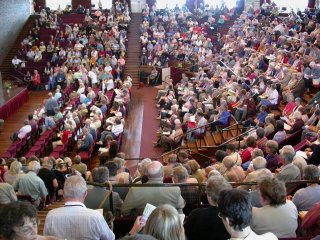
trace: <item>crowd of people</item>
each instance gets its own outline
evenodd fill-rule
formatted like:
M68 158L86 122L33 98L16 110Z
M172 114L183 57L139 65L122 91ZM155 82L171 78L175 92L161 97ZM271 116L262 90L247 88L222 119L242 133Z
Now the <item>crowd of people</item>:
M64 12L54 11L47 9L41 9L39 19L37 19L34 26L22 42L18 54L12 61L13 67L22 69L34 62L31 66L35 66L35 71L32 76L28 71L24 78L25 82L34 86L42 84L47 84L49 89L53 89L58 85L71 85L75 80L79 79L87 84L89 78L94 85L99 82L103 82L103 90L108 87L108 90L112 88L112 79L119 79L123 80L123 69L125 64L127 33L127 26L130 21L129 10L128 5L120 2L116 2L113 8L108 11L100 9L94 12L88 10L76 12L84 16L82 22L71 24L64 24L60 16ZM52 29L51 34L48 40L41 40L40 32L47 29ZM42 73L37 68L37 62L48 61ZM82 10L81 4L78 9Z
M319 232L320 170L319 166L320 114L318 93L305 105L302 100L305 89L313 90L319 83L319 26L314 15L295 13L281 18L275 14L266 16L250 8L239 16L226 36L218 37L218 44L213 44L206 36L208 28L216 21L209 10L198 11L199 16L192 17L188 9L160 10L153 7L144 9L144 20L141 26L142 62L156 66L164 66L172 58L190 63L194 76L190 78L184 73L180 82L174 85L172 78L164 82L156 97L160 123L159 138L155 144L168 150L187 141L192 141L205 134L208 128L213 133L226 126L232 120L252 131L240 142L241 150L233 143L229 143L225 149L216 151L214 158L203 167L184 150L169 155L166 163L144 159L138 165L137 170L133 175L125 166L125 153L119 152L117 140L123 129L126 106L130 99L131 78L123 79L121 63L125 56L120 49L107 45L112 42L116 45L125 40L114 24L105 33L96 29L95 18L88 13L85 18L92 27L94 43L83 43L85 31L78 35L73 29L67 35L73 35L71 52L80 53L81 64L64 62L57 74L65 66L78 81L61 84L74 88L69 101L76 99L79 104L76 109L67 109L64 113L60 113L59 88L55 95L50 93L45 104L26 120L23 127L12 136L13 141L18 141L32 131L39 118L45 116L42 133L54 127L57 119L63 119L61 137L53 142L54 147L64 144L81 121L85 126L81 128L77 152L87 150L94 144L100 145L100 166L89 171L78 154L73 160L49 157L40 160L36 157L9 160L0 163L0 204L6 204L0 208L0 215L9 217L0 219L0 236L6 239L18 239L28 236L36 238L38 221L36 207L44 207L62 196L66 202L64 207L51 210L46 217L44 229L44 239L115 239L111 224L105 214L112 210L113 215L136 218L131 230L123 239L156 239L160 240L209 239L263 239L294 238L303 228L308 236L316 236ZM292 145L282 144L286 137L299 131L307 148L297 152ZM115 98L108 119L106 115L111 99L105 96L105 90L115 89ZM282 101L286 104L280 116L268 113L271 106L278 105ZM116 3L114 18L118 12L126 19L127 4ZM220 25L234 13L224 8L213 10L224 14L224 18L217 20ZM200 184L206 184L201 201L206 208L193 209L199 202L201 188ZM17 202L18 195L29 195L31 204ZM147 204L155 205L155 209L146 220L145 209ZM298 211L308 211L301 219L301 226L298 231ZM120 187L122 183L145 184L132 187ZM55 17L49 17L44 10L41 17L54 21ZM306 186L289 181L308 180ZM97 78L99 72L106 72L106 79ZM96 17L103 22L103 13L95 12ZM103 208L103 215L92 210ZM108 65L108 57L117 61ZM199 23L202 18L207 16L207 22ZM110 47L110 54L99 56L101 52L107 53ZM231 186L230 182L239 183L238 187ZM88 66L81 62L88 59ZM56 89L56 82L50 86ZM107 128L101 129L105 122ZM101 91L95 91L99 85ZM169 185L154 186L164 183Z
M10 170L3 174L7 183L0 183L0 201L2 205L0 212L2 216L9 216L0 220L1 236L7 239L16 239L24 231L25 236L32 237L37 234L37 228L38 220L36 208L41 201L50 201L51 197L59 196L58 189L63 189L64 207L51 210L46 217L44 228L44 239L77 239L85 237L92 239L115 239L111 224L99 213L95 209L102 208L105 214L113 209L117 215L137 217L125 240L134 236L141 240L140 235L150 235L157 239L208 239L212 238L225 239L236 237L243 239L249 235L254 239L273 239L295 237L298 225L298 211L308 211L302 219L302 228L307 230L311 237L318 233L318 218L319 187L318 183L310 183L307 187L299 189L292 197L287 195L288 186L284 183L295 171L300 171L296 166L289 162L293 157L293 153L289 151L292 146L286 146L281 150L280 159L288 164L279 173L274 175L261 165L267 161L262 157L255 157L253 171L246 176L249 181L257 181L257 185L250 186L251 192L241 186L237 188L232 187L228 178L215 169L208 168L202 176L201 169L197 168L195 160L189 160L185 152L181 152L176 156L171 156L170 164L163 166L161 162L144 159L139 165L137 172L132 179L126 169L122 169L123 153L119 153L118 157L102 166L94 168L88 175L89 183L85 183L86 168L77 155L73 165L71 159L63 159L44 158L41 163L37 158L30 159L26 169L22 168L21 160L11 159ZM205 192L204 207L193 210L185 216L184 208L198 200L199 186L195 185L167 186L154 187L152 185L170 181L174 183L197 183L201 178L205 185ZM317 166L309 165L303 169L303 180L319 181L320 170ZM145 183L144 187L139 185L128 189L117 186L126 178L135 183ZM32 204L18 201L16 193L32 196ZM145 211L146 204L153 204L155 208L146 220ZM107 199L111 194L113 202ZM66 174L62 181L60 176ZM105 183L109 183L108 190ZM74 228L75 224L81 228ZM232 173L237 174L234 168ZM94 182L93 187L90 182Z
M188 141L193 141L198 138L203 138L208 130L213 133L220 129L228 126L233 119L246 130L257 127L263 128L264 134L259 130L260 137L255 129L249 134L255 137L255 141L265 141L264 136L281 144L288 137L303 128L302 140L315 141L315 144L307 143L316 147L318 133L319 93L315 94L305 105L304 93L318 88L319 51L318 47L319 31L316 15L310 13L292 12L287 16L281 17L274 15L268 16L262 15L260 11L255 11L250 7L247 12L241 14L227 34L218 39L219 47L213 47L207 33L207 27L210 22L204 22L202 27L198 27L203 19L208 17L208 12L204 11L199 18L189 16L189 12L179 8L174 10L146 10L141 36L142 51L151 56L157 53L169 53L163 64L153 66L163 66L173 59L180 60L189 64L191 72L182 74L182 79L174 85L173 75L163 83L156 98L160 122L159 139L155 142L155 146L163 146L165 151L169 150ZM241 143L242 148L248 147L252 149L257 145L247 146L248 138ZM270 113L270 109L280 107L281 114ZM318 159L313 155L310 162L318 164ZM251 158L243 156L244 163ZM311 152L307 152L307 158L311 158ZM195 55L195 59L189 59Z

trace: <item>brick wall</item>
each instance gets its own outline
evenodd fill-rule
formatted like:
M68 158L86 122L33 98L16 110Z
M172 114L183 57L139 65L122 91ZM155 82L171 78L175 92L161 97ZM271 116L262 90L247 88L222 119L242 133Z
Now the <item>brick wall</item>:
M0 30L0 62L1 64L5 57L21 30L30 15L30 0L0 0L0 21L1 25Z

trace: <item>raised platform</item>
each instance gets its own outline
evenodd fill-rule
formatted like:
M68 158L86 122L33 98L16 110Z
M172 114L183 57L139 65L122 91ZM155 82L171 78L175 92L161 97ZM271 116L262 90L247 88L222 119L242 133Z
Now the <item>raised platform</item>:
M4 89L4 88L0 89L0 119L6 119L19 108L24 103L28 101L29 97L28 91L27 88L23 87L16 87L14 86L9 90Z

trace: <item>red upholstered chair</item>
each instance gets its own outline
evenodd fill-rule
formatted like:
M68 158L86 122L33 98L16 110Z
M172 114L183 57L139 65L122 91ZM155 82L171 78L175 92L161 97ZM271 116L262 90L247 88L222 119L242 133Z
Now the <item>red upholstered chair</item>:
M53 152L49 155L55 158L64 157L64 156L68 149L68 140L64 145L56 146L53 150Z
M94 143L91 145L89 150L85 150L78 152L78 154L81 158L82 161L87 163L90 169L91 163L91 157L95 143Z

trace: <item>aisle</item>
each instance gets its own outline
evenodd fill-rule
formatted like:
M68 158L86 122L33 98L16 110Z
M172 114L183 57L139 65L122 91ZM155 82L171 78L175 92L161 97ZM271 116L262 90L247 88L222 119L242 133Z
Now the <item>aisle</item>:
M48 91L29 91L29 98L28 102L24 103L21 107L5 120L4 124L4 128L0 134L0 154L4 153L11 144L10 136L15 132L19 131L19 130L23 125L23 121L27 118L29 114L33 114L33 111L38 107L40 107L43 102L43 100L47 98Z
M157 141L157 134L156 132L159 128L159 120L156 119L158 114L158 110L155 106L156 102L154 99L156 97L158 89L151 87L145 87L140 90L143 95L144 110L143 113L143 124L141 140L140 155L141 158L150 157L159 157L162 153L162 148L154 148L152 142Z

